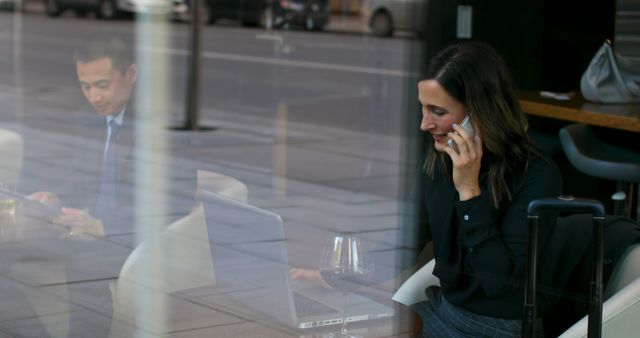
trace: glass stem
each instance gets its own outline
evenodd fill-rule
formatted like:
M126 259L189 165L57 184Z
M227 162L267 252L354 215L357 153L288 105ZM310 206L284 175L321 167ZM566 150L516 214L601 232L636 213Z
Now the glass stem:
M349 296L345 293L343 293L343 310L344 308L343 315L343 321L341 329L341 334L344 338L348 336L347 325L347 311L348 299L346 298Z

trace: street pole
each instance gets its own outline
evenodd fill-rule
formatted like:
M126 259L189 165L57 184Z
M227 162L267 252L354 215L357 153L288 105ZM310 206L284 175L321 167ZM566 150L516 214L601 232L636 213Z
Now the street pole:
M184 127L186 130L197 131L199 130L198 122L199 112L200 69L201 37L200 38L201 22L201 17L200 13L202 0L192 0L191 37L191 50L188 74L187 93L187 113Z
M199 112L200 86L201 80L200 76L201 52L201 34L202 18L201 11L203 10L202 3L203 0L191 0L191 38L187 77L186 108L186 113L184 125L171 129L186 131L208 131L215 128L200 126L198 122L199 118Z

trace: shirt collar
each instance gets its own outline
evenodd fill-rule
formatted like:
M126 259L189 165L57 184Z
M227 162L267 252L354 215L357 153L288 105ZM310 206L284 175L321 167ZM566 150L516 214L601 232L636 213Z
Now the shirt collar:
M123 109L119 114L114 117L112 116L111 115L106 117L107 121L107 125L108 124L113 120L120 126L122 126L124 118L125 113L125 109Z

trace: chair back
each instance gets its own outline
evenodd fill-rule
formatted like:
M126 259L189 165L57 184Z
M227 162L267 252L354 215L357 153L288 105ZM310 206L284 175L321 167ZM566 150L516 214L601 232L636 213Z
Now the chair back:
M147 280L157 280L163 277L162 290L153 290L161 297L165 297L172 292L214 284L215 280L210 245L204 214L203 204L199 202L190 214L172 223L161 235L165 244L167 254L162 257L160 270L163 275L144 279ZM135 302L136 290L141 287L149 288L154 286L144 285L137 274L143 264L148 261L152 252L149 242L144 241L135 248L124 263L119 275L118 281L110 286L113 300L113 318L111 332L111 337L132 336L136 325L140 325L135 318L141 305ZM247 201L248 190L245 184L229 176L202 170L198 170L197 176L198 180L197 196L202 191L211 191L243 202ZM157 323L144 323L146 329L159 333L167 328Z
M622 255L619 262L615 266L604 292L604 299L606 300L640 277L640 243L629 246L629 247Z
M219 194L239 201L246 202L248 199L248 191L246 185L232 177L204 170L197 170L197 182L198 180L196 196L199 200L202 191L211 191Z
M603 305L603 310L602 337L623 338L637 336L640 329L640 244L634 244L627 249L623 254L614 269L607 285L604 295L606 300ZM564 332L559 338L572 338L587 337L587 317L584 317Z
M589 175L596 177L625 182L640 182L640 162L639 155L636 151L608 144L600 140L590 127L586 125L577 123L562 128L559 132L559 137L564 151L572 165L580 171Z
M19 133L6 129L0 129L0 158L2 158L0 165L0 184L7 184L15 186L19 183L19 179L23 160L23 140Z
M432 259L415 273L401 285L392 298L395 301L408 306L419 302L426 301L427 297L425 293L425 289L430 286L440 286L440 281L433 273L435 265L435 259Z

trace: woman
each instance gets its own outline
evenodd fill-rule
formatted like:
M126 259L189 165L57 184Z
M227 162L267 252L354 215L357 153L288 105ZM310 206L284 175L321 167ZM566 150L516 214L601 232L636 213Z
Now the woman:
M427 289L428 301L416 304L415 309L423 321L422 337L471 337L490 336L499 337L520 336L527 236L527 204L534 199L561 195L562 182L559 170L534 147L527 136L527 121L520 107L506 66L496 52L485 43L471 42L451 46L439 53L430 63L426 79L418 83L419 99L422 106L422 121L419 129L432 135L427 147L425 164L425 203L428 226L428 240L432 240L436 263L434 274L440 279L441 287ZM459 125L468 115L475 132L467 131ZM540 229L548 229L549 222L545 220Z

